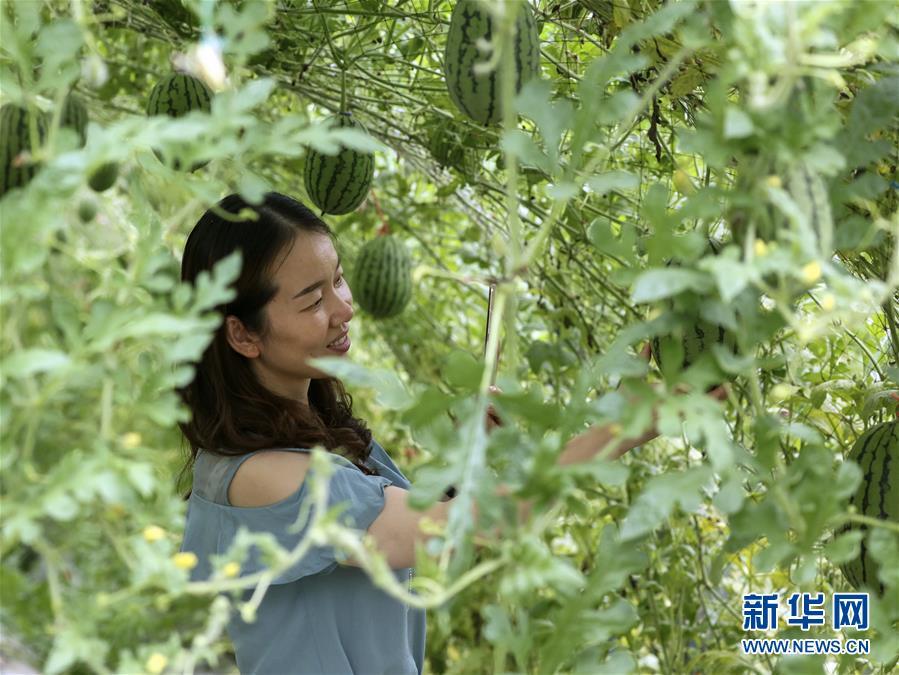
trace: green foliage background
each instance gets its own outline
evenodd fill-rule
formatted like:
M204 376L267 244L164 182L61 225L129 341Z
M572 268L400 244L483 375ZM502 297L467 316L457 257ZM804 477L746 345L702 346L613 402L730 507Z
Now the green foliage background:
M339 235L351 268L354 253L384 222L407 243L418 267L413 302L400 317L378 323L357 313L353 361L327 364L352 387L357 409L414 483L413 496L424 508L453 483L461 492L450 521L418 559L414 599L402 588L392 591L429 608L428 672L821 672L825 659L742 656L742 593L848 590L837 566L857 555L862 535L880 565L884 595L871 601L870 657L837 657L838 672L890 672L899 656L899 524L890 523L833 536L842 524L860 522L846 504L862 475L844 455L864 429L893 416L899 380L899 266L897 206L897 17L893 2L781 2L533 1L541 32L543 77L509 101L504 128L478 128L453 109L442 79L443 46L452 3L440 0L224 2L47 0L3 3L0 67L2 102L26 103L51 115L51 134L32 156L43 168L27 187L0 200L2 280L2 625L26 649L18 656L46 673L228 670L233 660L223 628L230 604L215 591L239 588L241 578L191 585L177 555L186 508L174 479L185 457L176 423L185 418L172 388L186 382L221 317L209 310L228 299L240 259L229 259L193 291L177 282L185 238L203 210L229 191L257 197L270 188L305 199L301 170L308 147L333 153L337 141L378 152L373 192L357 213L327 219ZM221 53L228 79L217 84L212 112L175 120L145 118L145 97L173 63L214 80L214 61L195 57L198 43ZM694 367L661 375L636 355L647 338L688 327L698 316L736 331L738 354L717 348ZM592 423L617 423L625 436L645 429L657 404L662 437L613 463L600 460L562 470L554 463L566 440ZM85 145L58 123L63 99L72 86L89 105L91 120ZM536 503L533 520L518 528L492 487L501 481ZM480 424L501 335L498 411L506 426L486 436ZM343 99L371 136L329 130L320 123ZM802 168L824 183L828 203L809 208L790 179ZM116 188L94 196L85 182L93 169L112 160L123 168ZM476 497L488 524L506 528L503 538L473 540L468 504ZM489 353L482 359L487 285L500 280ZM720 405L701 393L726 373L732 380L729 400ZM155 158L154 148L186 165L211 160L194 173L176 172ZM318 531L351 549L359 543L324 518ZM270 543L249 536L218 569L257 542L279 560ZM77 215L84 201L95 202L99 213L86 224ZM708 236L726 244L718 255L704 255ZM510 68L507 37L500 37L501 68ZM374 559L377 582L390 585Z

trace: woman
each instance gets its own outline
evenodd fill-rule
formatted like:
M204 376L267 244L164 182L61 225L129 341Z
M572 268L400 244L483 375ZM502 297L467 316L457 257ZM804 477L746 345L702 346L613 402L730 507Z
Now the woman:
M328 508L342 503L341 521L351 528L368 532L401 583L412 578L416 543L428 539L418 526L423 517L445 524L451 500L439 502L423 512L411 509L406 500L411 484L352 410L352 400L339 381L307 364L306 359L346 353L351 344L352 298L331 230L307 208L285 195L269 192L260 206L249 205L237 195L230 195L204 214L188 238L182 262L182 281L194 283L200 273L239 248L242 252L242 265L232 301L218 308L226 318L203 355L193 381L178 392L193 416L180 426L192 449L182 476L192 467L193 479L182 551L194 551L200 563L190 572L192 581L210 577L210 555L226 553L239 527L272 534L286 550L293 549L306 532L289 533L307 493L305 479L313 445L329 448L335 467L329 486ZM356 561L340 559L332 547L316 547L272 582L257 611L255 622L247 623L235 612L227 626L241 673L422 673L426 628L424 610L411 609L374 586ZM559 464L587 462L615 439L611 427L594 427L569 442ZM614 458L654 436L654 430L637 439L618 441L609 453ZM254 546L240 571L241 577L264 569ZM256 214L255 221L235 218L243 208ZM518 512L524 517L530 505L524 502ZM505 485L496 492L507 495Z

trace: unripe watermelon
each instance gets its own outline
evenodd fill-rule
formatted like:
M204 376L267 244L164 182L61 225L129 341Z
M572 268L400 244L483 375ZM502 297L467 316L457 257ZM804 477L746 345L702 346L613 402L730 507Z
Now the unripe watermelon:
M732 351L736 351L736 342L733 334L722 327L700 320L681 336L669 335L653 338L651 345L651 353L657 364L663 373L674 372L679 369L684 369L693 364L703 352L710 348L715 342L729 346ZM672 354L682 352L681 362L679 368L673 366L669 368L667 364L663 364L663 354Z
M82 222L87 223L94 219L98 210L98 206L96 200L89 198L85 198L79 203L78 212L79 217Z
M69 93L64 100L60 124L64 127L70 128L78 134L79 140L79 145L83 146L86 139L86 130L88 119L88 112L86 106L78 96L73 93Z
M119 171L119 166L117 162L109 162L101 165L91 173L88 179L88 184L93 191L98 192L102 192L108 189L114 185L117 179Z
M362 202L369 192L374 172L374 156L370 153L361 152L342 146L337 155L329 155L310 149L306 159L304 173L305 187L311 201L324 213L342 215L355 210ZM339 127L355 128L365 131L364 126L352 118L351 113L341 113L329 119L336 120Z
M874 427L863 434L854 444L847 457L858 464L863 473L863 479L856 492L850 499L850 504L854 505L860 514L879 519L899 522L899 429L899 420L894 419ZM857 589L867 587L882 595L884 588L877 577L877 563L870 555L867 549L867 541L862 539L860 556L840 566L848 582ZM855 525L862 530L868 530L866 525Z
M393 235L381 235L365 243L359 251L354 267L351 284L352 294L362 308L375 318L389 318L401 313L410 300L412 291L411 268L411 257L403 242Z
M445 120L437 127L433 131L430 138L428 147L431 154L442 166L449 167L458 166L464 159L464 149L461 144L459 139L449 121Z
M428 150L438 163L447 168L455 168L465 175L470 175L474 173L477 167L477 153L469 147L471 136L450 120L442 119L432 128L428 141Z
M827 188L822 179L819 175L800 162L791 169L788 178L788 188L791 196L801 212L810 231L817 239L822 252L829 256L833 253L833 222Z
M5 104L0 109L0 195L6 194L11 189L25 186L36 174L39 167L28 162L22 153L33 151L30 133L30 119L36 119L39 142L43 142L46 132L46 124L42 115L14 104Z
M181 117L194 110L211 111L212 92L203 81L190 75L181 73L172 73L160 80L154 87L148 100L147 113L150 116L166 114L172 117Z
M193 76L181 73L174 73L165 77L155 85L148 100L147 109L148 116L165 115L172 117L181 117L195 110L210 112L211 108L212 93L205 83ZM206 165L208 161L196 163L191 167L191 172ZM176 160L173 165L176 170L180 168L180 162ZM157 157L162 161L160 152L153 150Z
M458 109L477 123L484 125L497 124L502 118L501 102L502 94L502 67L499 63L490 73L476 75L474 71L475 64L489 61L490 56L480 51L476 45L480 38L490 42L495 28L490 11L477 0L458 0L452 12L444 56L444 70L449 96ZM513 46L513 55L515 66L515 88L516 94L528 80L539 75L540 65L539 35L532 8L528 2L521 2L517 13Z
M699 356L716 342L728 346L732 352L737 352L737 346L735 336L723 327L701 319L685 330L683 334L660 336L654 338L651 343L651 353L656 363L664 375L672 374L679 370L684 369L695 363ZM716 256L722 251L723 245L716 239L707 239L705 255ZM680 354L680 365L663 363L663 354ZM666 266L677 266L677 262L669 261Z

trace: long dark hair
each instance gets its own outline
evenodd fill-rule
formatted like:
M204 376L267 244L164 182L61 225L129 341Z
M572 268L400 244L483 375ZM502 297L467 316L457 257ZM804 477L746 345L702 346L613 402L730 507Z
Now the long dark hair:
M352 398L338 379L331 377L310 380L307 407L297 401L274 393L260 383L246 358L228 345L224 320L200 359L193 382L175 390L192 414L189 422L179 422L179 427L191 446L190 455L176 480L180 492L184 476L191 471L200 449L221 455L239 456L255 450L285 447L312 447L317 444L345 457L367 474L377 473L362 464L370 455L372 434L363 421L352 416ZM181 280L193 285L201 271L211 272L213 265L237 249L241 249L242 265L239 277L230 285L236 292L234 299L215 308L224 316L235 315L249 331L265 336L269 328L264 308L279 290L272 278L276 260L293 245L299 230L327 234L337 246L334 235L328 226L300 202L281 194L269 191L260 205L252 205L236 194L229 195L204 213L188 237L182 261ZM247 208L256 214L256 220L240 220L232 216Z

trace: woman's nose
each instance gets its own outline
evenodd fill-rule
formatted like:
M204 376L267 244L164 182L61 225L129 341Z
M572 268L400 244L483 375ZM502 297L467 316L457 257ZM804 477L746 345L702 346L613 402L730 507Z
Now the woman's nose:
M343 316L342 322L345 323L350 321L354 315L354 311L352 303L352 296L350 296L343 301L343 312L342 316Z

